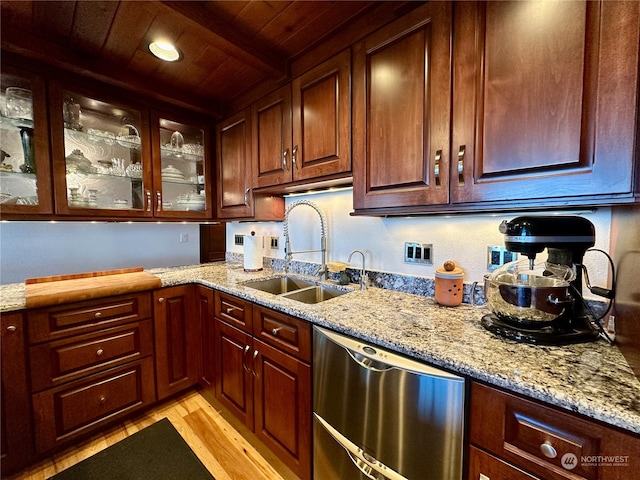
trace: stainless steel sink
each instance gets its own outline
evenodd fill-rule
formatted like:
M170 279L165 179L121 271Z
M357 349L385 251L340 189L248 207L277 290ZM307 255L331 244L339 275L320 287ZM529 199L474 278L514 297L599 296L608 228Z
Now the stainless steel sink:
M288 276L282 276L273 278L243 282L244 286L305 303L310 304L314 304L322 302L350 292L352 290L346 290L335 288L325 285L318 285L317 282L302 279Z
M278 295L316 285L314 282L286 276L267 279L251 281L244 283L245 286L276 295Z
M291 299L310 304L315 304L349 293L347 290L342 290L325 286L316 286L303 289L301 289L281 296Z

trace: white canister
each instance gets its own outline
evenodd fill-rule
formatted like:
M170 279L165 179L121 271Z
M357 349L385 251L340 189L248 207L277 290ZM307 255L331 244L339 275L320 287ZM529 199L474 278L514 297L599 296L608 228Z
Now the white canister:
M263 236L255 235L255 232L251 232L251 235L244 236L243 242L244 248L244 270L249 272L254 271L259 271L263 269Z

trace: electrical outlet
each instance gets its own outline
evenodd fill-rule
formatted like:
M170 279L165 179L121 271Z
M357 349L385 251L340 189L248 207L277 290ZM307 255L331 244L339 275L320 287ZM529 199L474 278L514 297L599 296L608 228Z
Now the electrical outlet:
M433 248L432 244L412 242L405 242L404 253L404 261L408 263L419 263L431 265L433 264Z
M188 241L188 233L180 233L179 238L180 243L187 243Z
M518 255L516 252L512 252L508 250L503 246L487 246L487 268L490 270L494 270L499 267L506 263L517 260Z
M244 242L244 237L243 235L235 234L234 237L234 244L237 246L243 246Z
M270 248L273 249L278 249L278 243L279 237L275 236L271 236L270 239Z

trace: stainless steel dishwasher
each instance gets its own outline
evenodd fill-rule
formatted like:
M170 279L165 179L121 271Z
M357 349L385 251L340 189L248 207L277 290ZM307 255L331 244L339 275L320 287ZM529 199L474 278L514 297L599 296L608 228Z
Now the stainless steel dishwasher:
M413 480L458 480L462 479L465 382L463 378L354 339L314 326L314 353L313 357L314 389L313 396L314 480L408 479Z

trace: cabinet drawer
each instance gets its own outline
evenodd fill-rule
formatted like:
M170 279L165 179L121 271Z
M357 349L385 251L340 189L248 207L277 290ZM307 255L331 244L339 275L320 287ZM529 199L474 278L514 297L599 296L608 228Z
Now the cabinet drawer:
M253 306L253 335L266 343L276 347L283 351L307 362L311 362L311 326L308 322L268 309L256 306Z
M576 415L563 412L548 406L474 382L471 389L470 438L471 443L529 472L546 479L614 479L633 478L640 473L640 438ZM614 465L602 463L598 458L619 458L621 463Z
M126 415L155 401L155 390L153 360L151 356L142 360L124 365L90 377L44 391L33 395L34 418L36 438L36 448L39 453L44 452L57 445L87 433L95 431L110 421L122 418Z
M98 332L59 340L30 347L29 353L32 391L35 392L70 381L83 376L153 354L153 333L151 319L112 328Z
M87 333L101 329L135 321L151 318L151 293L141 293L140 294L126 295L63 305L51 308L42 308L27 311L27 323L29 343L34 344L51 340L55 340L73 335Z
M251 303L243 300L239 298L219 291L215 291L215 316L220 319L224 320L248 333L252 332L252 318Z
M468 480L477 480L481 479L498 480L539 480L539 477L535 477L507 463L506 462L472 446L469 449L469 465Z

